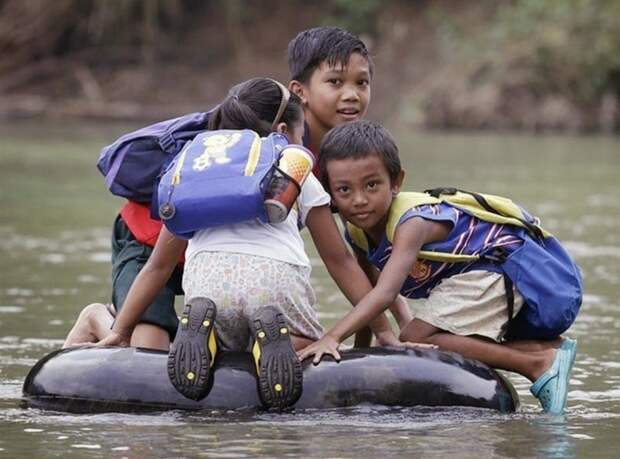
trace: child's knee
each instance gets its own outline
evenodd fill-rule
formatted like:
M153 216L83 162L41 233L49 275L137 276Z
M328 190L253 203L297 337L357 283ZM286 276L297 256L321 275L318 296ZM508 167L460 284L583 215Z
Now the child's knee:
M101 315L102 314L108 314L106 307L100 303L92 303L83 308L79 315L78 320L87 324L92 327Z
M398 337L399 341L404 342L410 340L408 339L409 337L408 328L406 325L401 331Z

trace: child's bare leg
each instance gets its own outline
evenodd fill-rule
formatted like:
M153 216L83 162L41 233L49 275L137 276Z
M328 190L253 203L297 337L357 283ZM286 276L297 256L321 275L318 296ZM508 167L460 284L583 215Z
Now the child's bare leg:
M400 340L407 341L424 342L437 345L440 349L459 353L465 357L478 360L492 367L518 373L533 381L537 379L551 366L555 357L555 350L551 348L544 350L527 352L485 340L481 338L451 334L418 319L414 319L401 333Z
M145 323L141 323L136 326L131 337L130 345L134 347L138 347L168 351L170 346L170 338L168 332L161 327L151 324Z
M516 350L528 352L544 351L550 349L559 349L563 338L559 337L552 340L529 340L509 341L502 344ZM419 342L434 334L442 331L442 330L418 319L413 319L402 331L403 335L406 333L409 338L407 341L414 341ZM401 340L403 340L402 335L401 336Z
M82 309L74 325L67 336L63 346L65 348L85 343L94 343L106 337L110 332L110 328L114 319L112 315L104 304L98 303L93 303Z
M542 351L549 349L557 349L561 346L562 337L557 338L552 340L529 340L509 341L502 344L514 349L527 352Z
M419 319L413 319L409 324L402 328L399 338L401 341L422 342L426 342L426 339L433 335L442 331L442 330L430 324Z
M389 308L397 323L400 330L403 330L413 319L413 315L410 308L408 303L402 295L398 295L395 300Z

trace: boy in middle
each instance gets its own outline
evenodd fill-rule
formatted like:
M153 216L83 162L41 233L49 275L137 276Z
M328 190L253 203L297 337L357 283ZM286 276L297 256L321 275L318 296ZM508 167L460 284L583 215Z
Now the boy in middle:
M373 62L363 41L343 29L331 27L319 27L300 32L288 45L288 62L290 77L289 89L299 97L302 101L306 123L306 129L304 137L304 145L312 151L318 159L320 143L325 134L332 128L340 124L361 119L365 117L371 98L370 84L373 73ZM314 173L318 176L318 161Z
M371 98L371 82L373 74L373 64L372 59L363 41L344 29L333 27L319 27L301 31L288 45L289 89L301 99L304 110L305 120L304 146L310 149L317 159L313 173L320 177L319 161L321 140L329 130L341 124L365 118ZM406 301L400 296L389 307L400 329L411 321L412 316ZM366 327L356 334L355 347L370 347L372 336L370 330ZM387 325L383 315L370 325L373 330L384 329ZM366 273L372 283L377 280L374 270L368 270ZM378 344L387 345L387 341Z

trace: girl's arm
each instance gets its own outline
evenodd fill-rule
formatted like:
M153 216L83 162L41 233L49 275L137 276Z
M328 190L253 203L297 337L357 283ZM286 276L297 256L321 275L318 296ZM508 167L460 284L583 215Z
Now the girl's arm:
M153 251L146 263L134 280L123 305L112 327L112 333L96 344L100 346L109 345L128 346L133 330L144 312L168 281L180 257L184 252L188 241L178 239L163 226Z
M298 353L301 360L314 355L313 363L318 363L324 354L330 354L339 360L340 356L337 349L339 343L374 319L379 314L385 310L396 298L401 288L417 259L418 252L424 244L444 239L449 233L449 225L415 217L398 226L394 237L392 253L378 279L376 286L342 319L318 341L307 347Z
M306 222L315 246L329 273L348 300L354 305L363 299L366 294L372 290L372 285L352 254L348 250L340 233L328 205L326 205L313 208L309 211ZM398 341L391 328L389 322L385 316L383 314L374 316L372 321L366 322L370 325L381 345L395 345Z

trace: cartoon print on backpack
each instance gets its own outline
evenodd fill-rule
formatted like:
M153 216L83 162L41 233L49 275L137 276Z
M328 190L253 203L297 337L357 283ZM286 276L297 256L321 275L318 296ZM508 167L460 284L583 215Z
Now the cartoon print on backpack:
M227 150L235 145L241 138L241 134L236 132L231 135L223 133L205 138L203 142L205 149L203 154L194 160L193 168L198 171L202 171L211 166L214 162L218 164L228 164L231 160L226 154Z

